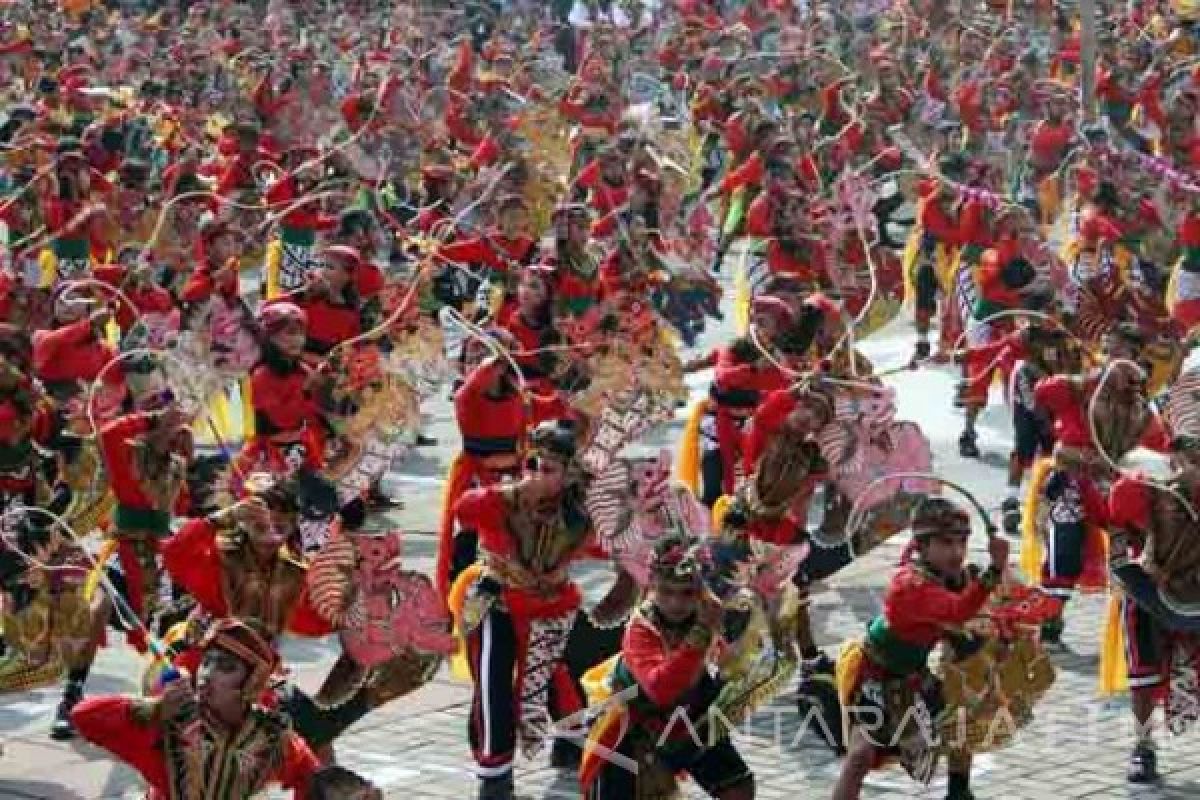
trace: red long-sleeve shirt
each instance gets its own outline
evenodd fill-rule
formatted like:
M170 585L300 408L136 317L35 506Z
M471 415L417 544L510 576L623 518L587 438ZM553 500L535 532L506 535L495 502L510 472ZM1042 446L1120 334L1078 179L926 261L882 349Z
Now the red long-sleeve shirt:
M622 659L639 686L653 704L662 708L672 708L682 696L698 682L706 666L706 650L686 642L672 649L653 625L636 616L626 630L622 646Z
M440 258L453 263L480 263L498 271L507 272L512 261L521 264L528 264L537 242L528 236L519 236L510 240L496 231L483 236L454 242L438 248L438 254Z
M779 369L772 364L744 363L737 358L732 348L721 348L717 354L714 376L714 389L719 398L723 396L732 396L728 399L746 399L747 403L730 403L730 405L745 405L751 407L757 405L763 393L786 387L789 381Z
M334 229L338 223L337 217L322 213L315 203L304 202L296 203L298 197L294 178L290 175L270 185L265 195L266 202L276 210L288 209L280 221L284 227L316 231L326 231Z
M798 406L798 400L789 389L779 389L770 392L756 411L743 436L743 462L747 474L752 474L768 444L784 425L788 417Z
M32 340L32 355L35 376L46 383L72 381L92 381L115 356L113 348L96 336L91 323L87 318L52 330L39 330L34 332ZM121 369L118 364L106 373L106 383L118 383L123 379Z
M1085 449L1095 449L1088 417L1088 400L1093 389L1089 388L1087 393L1083 392L1069 376L1055 375L1039 381L1034 392L1036 406L1052 415L1054 440L1064 446ZM1141 446L1161 452L1169 452L1170 438L1159 417L1153 415L1140 440Z
M157 285L140 285L136 287L126 286L127 269L120 265L109 265L96 268L93 272L94 278L115 288L120 288L133 305L122 301L117 304L114 317L122 332L127 332L137 321L139 316L146 314L169 314L175 307L173 299L167 290Z
M513 444L512 450L516 450L524 438L530 422L530 412L520 394L515 392L500 399L491 398L487 393L508 364L493 360L482 364L469 373L454 398L456 420L464 440L511 440Z
M264 435L298 431L310 420L315 421L319 415L318 405L305 388L308 375L307 369L299 365L285 372L276 371L266 364L260 364L253 372L251 378L252 405L254 409L257 433Z
M144 721L135 716L135 704L132 698L111 695L85 698L71 712L72 723L83 738L105 749L137 771L151 788L148 800L166 800L172 796L165 759L162 723L153 720ZM281 757L272 774L272 781L292 791L294 800L306 800L310 778L319 768L320 764L303 739L291 731L285 731L281 740ZM228 757L236 760L236 750L230 747ZM230 763L226 768L234 769Z
M627 182L615 186L603 179L600 162L594 160L583 168L577 176L575 182L577 186L590 192L590 204L603 216L625 205L629 198L631 190Z
M205 518L196 518L188 521L179 531L162 542L160 550L164 566L175 583L187 591L205 611L217 618L228 617L231 611L219 577L223 571L222 559L217 540L218 529ZM305 636L323 636L332 633L335 629L313 608L307 585L302 591L288 615L285 625L287 631Z
M941 206L938 195L934 194L922 198L919 202L918 221L924 232L941 242L951 246L959 244L959 227L957 223Z
M148 495L142 485L142 479L134 462L136 440L150 430L153 424L151 415L144 413L134 413L120 417L102 428L100 435L100 449L111 488L118 504L133 509L182 513L187 507L187 491L179 491L170 509L159 508L157 501Z
M971 579L962 591L951 590L912 565L904 565L893 578L884 597L884 615L891 633L906 643L922 647L931 647L943 637L948 629L959 628L978 614L987 600L990 591L977 579Z
M756 187L761 185L765 174L765 163L760 153L755 152L740 166L728 174L721 182L718 187L720 193L728 195L743 187Z
M560 114L586 128L596 128L603 129L611 135L615 135L619 127L620 119L619 108L611 104L602 108L594 107L583 98L577 98L569 94L560 100L558 107Z

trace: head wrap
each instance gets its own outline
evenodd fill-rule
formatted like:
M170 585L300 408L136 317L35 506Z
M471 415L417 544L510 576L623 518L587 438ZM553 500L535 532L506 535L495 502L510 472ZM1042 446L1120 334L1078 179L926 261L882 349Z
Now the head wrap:
M947 498L938 496L928 496L921 499L912 512L910 526L914 538L919 539L937 535L952 535L969 536L971 529L970 518L966 511L960 508Z
M217 622L209 629L202 642L202 650L207 651L213 647L234 655L248 667L248 675L243 687L244 696L252 702L266 689L271 678L280 666L280 658L268 636L252 625L237 619L227 618Z

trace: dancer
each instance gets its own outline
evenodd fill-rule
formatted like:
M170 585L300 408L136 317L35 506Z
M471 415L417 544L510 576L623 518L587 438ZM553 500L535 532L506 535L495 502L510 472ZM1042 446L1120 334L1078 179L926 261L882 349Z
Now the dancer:
M149 787L150 800L198 797L245 798L276 784L292 790L294 798L306 798L309 782L319 766L316 758L282 715L259 707L256 703L281 665L268 635L254 624L225 619L214 624L203 640L203 658L195 677L186 674L169 684L156 700L104 695L85 700L72 711L72 722L85 739L105 749L138 771Z
M888 585L883 614L870 623L857 670L846 678L851 719L847 756L833 794L834 800L853 800L860 796L864 778L888 757L896 757L914 779L927 783L933 775L940 755L933 744L940 715L946 706L937 680L929 670L928 659L935 645L946 638L961 650L971 643L960 632L964 625L979 613L1007 567L1009 544L1005 539L992 535L988 542L989 565L983 573L966 570L967 542L971 532L968 514L946 499L930 496L914 510L911 526L915 543L914 560L901 566ZM946 800L970 800L970 789L971 753L959 752L948 755L949 782ZM909 712L914 708L925 710L928 723L918 723Z
M610 678L613 693L636 687L637 692L622 711L624 720L611 712L599 722L588 743L580 775L587 798L598 800L652 796L675 783L673 773L684 772L711 797L727 800L751 800L755 795L754 776L729 736L710 736L710 710L723 685L711 673L717 667L716 644L721 641L725 610L720 600L704 585L701 562L685 537L669 534L658 542L649 594L628 624L619 658ZM687 724L677 719L679 709L686 710ZM601 758L601 748L616 755Z

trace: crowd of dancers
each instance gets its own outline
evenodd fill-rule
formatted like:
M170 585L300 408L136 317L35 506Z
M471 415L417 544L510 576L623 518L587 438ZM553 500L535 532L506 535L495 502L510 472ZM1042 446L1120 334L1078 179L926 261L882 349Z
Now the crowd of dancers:
M1109 592L1100 688L1132 694L1131 783L1160 781L1154 730L1182 736L1200 719L1200 374L1187 366L1200 318L1200 7L1190 1L727 0L114 2L33 0L0 10L0 696L61 686L50 737L86 739L137 770L153 798L241 800L277 784L304 798L377 798L382 790L337 763L337 737L377 708L422 688L444 666L473 686L464 740L483 800L515 797L519 754L574 772L587 798L668 798L689 780L714 798L752 799L756 781L730 730L772 701L815 716L842 765L832 798L857 798L870 771L897 762L921 785L946 765L948 800L970 799L971 757L1010 745L1054 681L1053 658L1076 592ZM975 423L988 404L1005 404L1013 429L1003 506L988 510L968 488L941 475L920 425L898 419L890 375L920 369L957 374L961 458L981 458ZM433 575L405 568L382 477L429 439L421 412L449 392L462 445L445 477ZM894 536L908 539L874 620L841 648L817 646L809 600L839 571ZM338 638L339 656L315 694L290 682L277 647L283 635ZM144 655L139 697L87 694L88 675L100 647L131 647ZM883 329L913 337L911 360L884 368L857 348ZM569 568L585 558L608 565L615 579L599 603L587 604ZM647 438L685 417L674 451L644 456ZM737 333L710 353L695 346L715 320ZM1152 476L1125 464L1139 446L1163 453ZM712 375L708 393L690 403L685 375ZM971 535L986 537L987 565L967 565Z

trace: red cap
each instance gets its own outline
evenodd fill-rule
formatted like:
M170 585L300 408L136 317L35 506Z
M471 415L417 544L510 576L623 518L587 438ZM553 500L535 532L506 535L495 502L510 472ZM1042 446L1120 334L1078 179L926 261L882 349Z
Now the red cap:
M303 309L293 303L287 301L272 303L262 308L258 314L258 322L267 334L271 335L280 331L290 324L299 323L307 326L307 314Z
M322 249L322 254L327 262L336 262L350 266L353 270L362 265L362 256L356 248L346 245L331 245Z

